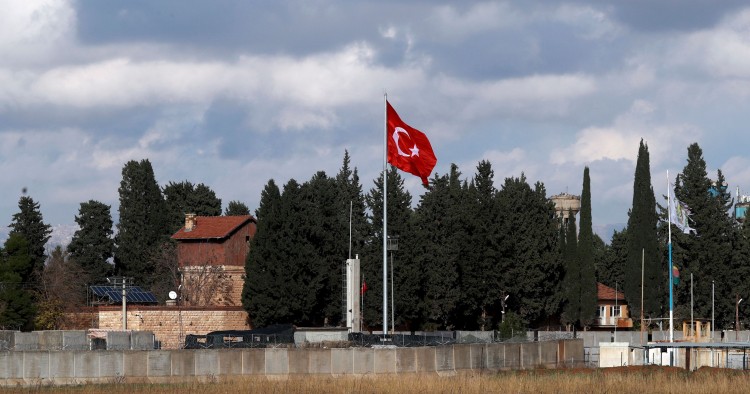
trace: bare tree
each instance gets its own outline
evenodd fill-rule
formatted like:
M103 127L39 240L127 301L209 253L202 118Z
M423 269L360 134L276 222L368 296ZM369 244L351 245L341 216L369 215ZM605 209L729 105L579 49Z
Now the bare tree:
M88 275L76 262L69 258L69 254L58 245L52 252L40 276L39 298L37 315L35 319L35 325L37 329L59 329L66 326L65 312L73 312L86 305L86 288Z
M180 267L177 257L177 246L175 242L171 241L163 243L158 249L154 259L157 274L161 279L155 283L152 289L158 297L164 297L169 291L179 289L180 300L181 306L234 305L231 296L233 285L231 280L226 274L223 266L213 265L208 262L213 260L210 256L205 263Z

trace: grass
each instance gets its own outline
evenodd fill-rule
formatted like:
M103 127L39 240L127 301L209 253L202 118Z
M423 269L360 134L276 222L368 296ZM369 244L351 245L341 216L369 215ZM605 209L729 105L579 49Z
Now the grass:
M576 393L678 393L682 394L703 393L750 393L750 374L739 371L706 368L690 373L680 369L668 367L624 367L607 369L580 369L534 370L491 373L459 373L452 376L439 376L435 374L372 375L358 376L291 376L283 378L246 377L208 383L154 384L134 384L116 383L50 387L43 385L28 387L2 388L0 392L43 393L102 393L113 394L152 393L319 393Z

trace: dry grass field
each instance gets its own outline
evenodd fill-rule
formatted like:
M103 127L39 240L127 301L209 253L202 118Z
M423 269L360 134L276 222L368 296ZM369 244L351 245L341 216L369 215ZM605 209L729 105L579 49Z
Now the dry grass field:
M119 394L148 393L320 393L640 393L677 393L681 394L702 393L750 393L750 374L740 371L704 368L691 373L678 368L649 366L602 369L582 369L534 370L491 373L460 373L453 376L424 375L420 374L334 377L328 376L293 376L283 379L268 379L263 377L243 378L235 380L204 383L164 384L111 384L52 387L47 386L4 388L0 392L41 393L96 393Z

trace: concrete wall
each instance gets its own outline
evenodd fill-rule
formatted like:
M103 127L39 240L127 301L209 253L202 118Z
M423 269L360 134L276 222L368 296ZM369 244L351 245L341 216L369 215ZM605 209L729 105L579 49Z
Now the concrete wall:
M308 349L290 348L198 350L108 351L16 351L0 352L0 385L77 384L91 382L161 382L180 381L186 378L203 380L242 375L288 376L294 374L311 374L334 375L404 373L421 372L443 374L451 374L461 370L491 370L563 366L566 362L560 350L564 348L565 358L583 359L583 343L580 339L545 343L485 344L469 344L434 347L402 348L360 348Z

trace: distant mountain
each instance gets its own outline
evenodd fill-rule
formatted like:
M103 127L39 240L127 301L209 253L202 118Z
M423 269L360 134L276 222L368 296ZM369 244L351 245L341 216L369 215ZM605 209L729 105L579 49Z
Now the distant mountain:
M610 244L613 235L615 231L620 231L628 225L625 223L613 223L615 224L595 225L592 226L593 231L608 245Z
M64 248L71 242L72 238L75 233L80 227L76 224L58 224L52 226L52 232L49 240L46 245L46 249L50 250L54 249L58 245Z

